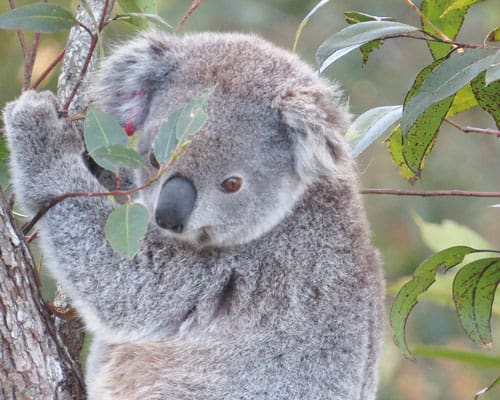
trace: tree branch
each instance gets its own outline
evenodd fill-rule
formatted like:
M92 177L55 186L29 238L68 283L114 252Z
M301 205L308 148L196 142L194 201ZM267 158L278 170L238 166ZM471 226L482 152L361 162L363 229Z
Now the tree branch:
M443 197L447 196L464 197L493 198L500 198L500 192L486 192L476 191L450 190L422 190L390 189L371 188L361 189L359 193L363 194L393 195L398 196L409 196L432 197Z
M445 121L456 128L465 133L480 133L484 134L493 135L497 137L498 139L500 136L500 130L491 129L487 128L481 128L477 127L465 126L465 127L457 123L450 119L446 118L445 117Z

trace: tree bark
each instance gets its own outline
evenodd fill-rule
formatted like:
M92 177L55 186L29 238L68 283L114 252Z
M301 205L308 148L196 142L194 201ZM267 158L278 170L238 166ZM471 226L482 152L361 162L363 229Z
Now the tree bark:
M48 306L41 297L39 277L32 257L23 237L17 229L9 206L0 190L0 318L0 400L23 400L68 399L81 400L85 398L85 390L79 360L79 356L83 342L83 327L78 319L63 320L52 315ZM68 109L71 114L80 113L86 108L84 93L89 77L95 66L95 55L85 67L92 39L88 32L77 25L70 33L62 68L58 83L58 95L62 103L66 103L72 94L75 85L80 85ZM86 0L94 14L96 20L100 21L104 9L109 14L114 4L114 0ZM79 6L75 17L94 32L97 28L83 7ZM59 294L54 303L63 313L70 308L69 303L63 295ZM87 68L87 73L82 76L81 72L83 68Z
M40 284L34 261L28 248L14 221L8 205L0 190L0 313L2 317L0 324L0 398L4 400L35 399L84 399L84 387L80 369L76 366L58 337L53 320L40 293Z

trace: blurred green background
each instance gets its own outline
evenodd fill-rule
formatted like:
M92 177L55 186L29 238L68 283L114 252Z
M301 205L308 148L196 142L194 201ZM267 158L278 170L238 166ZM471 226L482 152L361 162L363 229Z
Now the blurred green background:
M381 252L389 285L410 274L421 261L434 252L422 240L415 213L425 221L434 222L450 219L474 229L495 248L500 249L500 209L489 207L500 200L465 198L427 198L365 195L364 199L373 229L373 240ZM371 55L367 65L363 66L358 52L352 52L327 71L327 76L341 83L349 99L352 112L358 114L372 107L401 104L416 75L431 59L424 42L406 39L391 40ZM379 399L437 400L472 399L475 392L490 383L500 371L470 366L457 362L419 358L414 362L403 359L391 340L389 328L381 367L382 373ZM440 132L435 148L427 161L422 180L415 185L413 189L458 189L484 191L500 191L500 143L497 137L478 134L466 134L445 125ZM185 24L183 32L205 30L254 32L285 48L291 49L297 25L318 0L206 0ZM299 43L298 54L314 65L314 53L321 42L345 26L343 12L354 10L380 16L391 16L402 22L417 25L419 20L403 0L383 0L370 2L359 0L332 0L310 20ZM422 343L467 350L482 351L467 339L452 309L424 301L417 306L408 326L410 343ZM399 175L397 168L391 163L386 144L379 140L357 160L362 187L391 188L412 188ZM0 31L0 109L8 101L19 95L22 82L23 62L16 32ZM458 39L470 42L481 42L488 31L500 24L500 0L490 0L474 5L470 10ZM34 79L64 46L67 32L42 37L34 75ZM191 0L157 0L160 15L174 27L190 6ZM455 118L465 125L494 128L493 120L478 108ZM117 23L107 32L106 44L134 33L125 23ZM0 163L0 184L6 189L8 179L5 163ZM493 319L494 338L500 342L500 318L498 314ZM57 74L53 74L39 89L55 89ZM487 400L500 398L500 389L482 397ZM50 1L74 9L76 1ZM8 10L8 1L1 1L0 14ZM448 301L451 293L447 289L442 295ZM488 353L499 357L500 353L496 348ZM18 6L33 2L17 0ZM388 308L393 299L388 295ZM3 151L0 144L0 159Z

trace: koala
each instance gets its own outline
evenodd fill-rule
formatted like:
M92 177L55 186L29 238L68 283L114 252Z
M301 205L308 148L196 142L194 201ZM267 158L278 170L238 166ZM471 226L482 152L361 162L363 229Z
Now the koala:
M205 107L208 121L156 183L142 191L135 200L147 206L152 218L138 254L130 261L115 253L105 239L104 226L108 215L118 205L108 197L73 197L60 202L46 213L38 226L48 268L64 288L93 336L85 378L90 400L282 400L370 400L376 397L378 363L382 339L384 285L378 253L371 243L369 228L359 194L354 164L342 136L351 118L338 87L322 78L296 56L253 35L233 33L200 33L177 36L151 31L117 46L111 55L102 62L89 95L104 111L112 113L127 130L138 130L137 149L147 166L134 176L139 186L159 167L152 156L153 143L165 118L209 87L216 87ZM26 91L4 111L14 189L18 199L30 214L36 212L46 201L67 192L106 192L83 162L84 145L74 126L60 115L57 99L49 92Z

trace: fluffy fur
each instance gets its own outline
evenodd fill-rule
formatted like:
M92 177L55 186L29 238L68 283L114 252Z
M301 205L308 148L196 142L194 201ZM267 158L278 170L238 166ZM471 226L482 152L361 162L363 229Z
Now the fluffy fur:
M94 335L87 375L89 400L243 399L366 400L375 399L379 351L381 342L383 283L377 253L370 243L370 234L360 200L352 163L342 136L349 122L349 115L339 100L339 89L321 79L295 56L251 35L206 33L177 37L151 32L121 45L104 61L90 95L106 111L113 113L124 126L140 129L137 148L152 171L149 161L155 136L164 118L210 86L217 86L206 107L210 120L158 183L140 194L153 216L162 187L174 175L189 179L196 191L196 203L180 234L159 228L153 218L139 254L130 262L115 254L104 238L104 222L116 204L107 198L69 198L49 211L40 224L42 244L52 274L59 280ZM28 91L4 110L14 185L19 201L33 213L48 199L69 191L105 191L82 162L83 146L77 132L57 114L58 105L53 94ZM240 177L244 184L235 194L220 191L220 183L230 176ZM137 183L142 183L147 175L144 171L137 174Z

